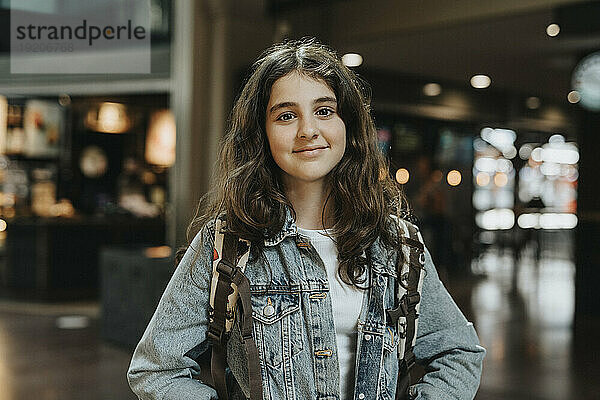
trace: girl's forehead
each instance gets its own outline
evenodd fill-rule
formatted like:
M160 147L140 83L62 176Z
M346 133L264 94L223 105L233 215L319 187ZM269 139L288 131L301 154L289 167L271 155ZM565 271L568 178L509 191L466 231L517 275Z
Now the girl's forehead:
M314 77L297 71L293 71L281 77L274 82L272 86L270 95L271 101L275 98L282 97L282 96L287 97L291 96L295 97L299 97L303 95L316 94L320 93L321 94L335 97L335 93L325 80L319 77Z

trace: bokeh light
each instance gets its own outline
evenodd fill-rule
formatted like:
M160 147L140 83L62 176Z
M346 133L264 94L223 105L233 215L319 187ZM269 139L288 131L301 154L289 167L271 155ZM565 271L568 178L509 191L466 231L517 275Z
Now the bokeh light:
M488 75L478 74L480 75L475 75L471 78L470 82L473 88L481 89L489 87L491 83L491 79Z
M436 83L429 83L423 86L423 93L427 96L434 97L432 96L437 96L442 92L441 85L440 85Z
M460 172L456 170L452 170L448 172L447 177L447 181L449 185L453 186L457 186L461 183L462 177Z
M360 54L354 53L347 53L342 56L342 60L343 64L349 67L355 67L360 66L363 62L363 58Z
M478 186L484 186L488 185L490 181L490 177L487 173L483 172L479 172L476 176L476 182Z
M400 184L405 184L409 181L410 175L408 170L404 168L401 168L396 171L395 177L396 175L396 181Z
M557 36L560 32L560 27L558 24L554 23L550 24L549 24L546 29L546 32L548 36L553 37Z

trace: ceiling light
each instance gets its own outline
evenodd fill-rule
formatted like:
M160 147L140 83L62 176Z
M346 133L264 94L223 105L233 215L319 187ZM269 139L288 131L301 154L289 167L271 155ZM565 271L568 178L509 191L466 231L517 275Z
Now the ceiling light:
M490 86L491 82L491 80L489 76L479 74L481 75L474 75L470 80L472 87L479 89L486 88Z
M558 35L560 31L560 27L558 24L554 23L547 25L546 31L547 35L551 37L554 37Z
M579 102L581 98L581 96L578 91L574 90L570 92L569 92L567 96L567 98L570 103L574 104Z
M438 96L441 92L441 85L440 85L436 83L429 83L423 86L423 93L427 96L433 97L434 96Z
M343 64L349 67L356 67L361 65L363 61L363 57L359 54L355 53L348 53L344 55L343 54L342 60Z
M548 141L550 143L561 143L559 144L565 143L565 138L563 135L557 134L555 134L551 136Z

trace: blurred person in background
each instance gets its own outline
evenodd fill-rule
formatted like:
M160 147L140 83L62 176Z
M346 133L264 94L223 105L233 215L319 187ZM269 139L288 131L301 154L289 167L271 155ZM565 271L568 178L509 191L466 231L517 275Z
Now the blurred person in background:
M414 348L406 341L406 325L390 323L388 311L398 306L397 296L405 277L398 279L397 268L409 255L402 252L400 232L410 226L404 200L391 176L379 173L388 167L377 147L376 131L369 111L370 95L367 85L342 63L334 51L310 38L273 45L256 61L233 110L230 125L222 143L216 184L202 202L189 230L191 242L180 254L175 272L133 356L128 373L129 384L140 399L218 399L217 391L200 377L199 355L222 345L226 346L226 391L231 399L313 399L317 398L364 399L472 399L478 389L484 353L472 324L467 321L439 280L433 261L425 248L420 263L408 264L422 279ZM250 251L243 274L249 283L251 310L244 310L243 292L226 345L208 333L212 316L209 301L214 259L219 257L215 249L216 220L226 222L226 233L250 242ZM409 347L426 373L408 388L401 383ZM252 324L251 336L243 333L249 317ZM253 365L253 348L261 361Z
M447 274L449 264L453 264L454 258L452 250L452 243L451 226L448 221L446 215L446 207L447 201L440 177L441 173L439 170L432 170L430 157L422 155L417 159L416 174L416 180L420 186L412 199L412 203L414 211L418 218L422 234L428 244L432 254L432 258L436 260L437 268L443 280Z

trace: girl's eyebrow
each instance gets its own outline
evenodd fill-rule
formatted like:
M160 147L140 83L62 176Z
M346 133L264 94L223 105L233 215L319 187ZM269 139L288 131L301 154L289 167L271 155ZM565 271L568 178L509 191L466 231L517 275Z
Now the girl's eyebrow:
M298 103L294 102L281 102L283 103L278 103L272 106L269 110L270 114L281 108L298 106ZM337 104L337 99L334 97L328 96L324 96L326 97L321 97L314 100L312 104L318 104L328 102L332 102Z
M317 99L313 101L313 104L316 104L328 102L332 102L337 104L337 99L334 97L326 96Z

